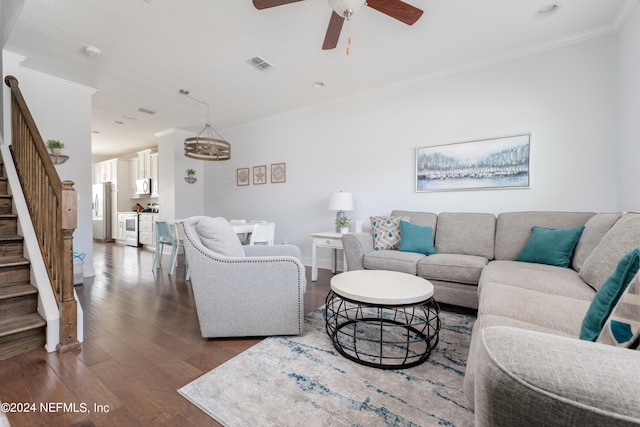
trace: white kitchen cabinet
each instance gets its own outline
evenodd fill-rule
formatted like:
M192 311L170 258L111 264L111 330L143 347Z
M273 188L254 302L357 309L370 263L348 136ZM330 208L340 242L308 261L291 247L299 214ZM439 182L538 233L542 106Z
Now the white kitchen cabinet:
M152 153L150 156L150 174L152 191L151 196L153 198L159 197L159 157L158 153Z
M147 149L138 152L136 157L130 160L130 169L129 196L133 199L139 199L140 197L136 191L136 180L151 178L152 190L151 197L159 197L157 177L158 171L158 153L152 153L152 149Z
M151 156L152 152L150 148L137 153L138 165L138 178L142 179L147 178L151 178Z
M150 246L155 246L156 239L155 232L155 223L158 219L158 214L146 213L140 213L139 216L139 243L143 245Z
M138 158L133 159L129 160L130 173L129 186L129 194L130 198L140 198L137 194L136 185L136 181L138 178Z
M94 163L93 168L93 178L92 180L93 184L97 184L107 182L111 182L113 190L117 190L118 176L118 159L112 159L105 161Z

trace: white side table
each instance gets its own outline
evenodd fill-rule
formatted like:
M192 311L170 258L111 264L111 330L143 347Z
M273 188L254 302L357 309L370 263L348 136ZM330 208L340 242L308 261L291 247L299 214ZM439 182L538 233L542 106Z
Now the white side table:
M318 266L317 249L322 247L326 248L330 248L333 250L332 265L332 272L336 274L337 262L337 250L343 250L342 238L342 234L337 232L320 232L316 233L312 233L313 240L312 253L312 281L316 281L318 273ZM343 251L343 264L346 268L346 258Z

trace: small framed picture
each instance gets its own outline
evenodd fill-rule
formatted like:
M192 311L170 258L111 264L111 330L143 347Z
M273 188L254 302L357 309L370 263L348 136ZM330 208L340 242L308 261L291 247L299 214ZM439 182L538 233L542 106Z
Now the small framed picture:
M249 177L250 168L238 168L237 171L237 186L248 186L250 182Z
M253 169L253 184L256 185L266 184L267 182L267 172L266 165L262 165L260 166L254 166Z
M271 164L271 183L286 183L286 163L277 163L275 164Z

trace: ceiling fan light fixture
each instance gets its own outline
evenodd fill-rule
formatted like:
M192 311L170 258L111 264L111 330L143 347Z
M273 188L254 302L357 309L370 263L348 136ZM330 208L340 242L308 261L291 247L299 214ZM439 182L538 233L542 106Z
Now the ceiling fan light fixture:
M338 15L348 19L354 14L365 4L366 0L327 0L330 6Z

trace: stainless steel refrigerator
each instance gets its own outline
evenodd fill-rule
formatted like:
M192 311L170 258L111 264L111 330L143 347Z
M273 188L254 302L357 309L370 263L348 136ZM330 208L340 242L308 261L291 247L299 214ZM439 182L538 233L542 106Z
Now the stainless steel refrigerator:
M112 228L111 183L106 183L96 184L92 186L93 193L92 206L93 232L93 236L94 240L98 240L104 242L112 242Z

